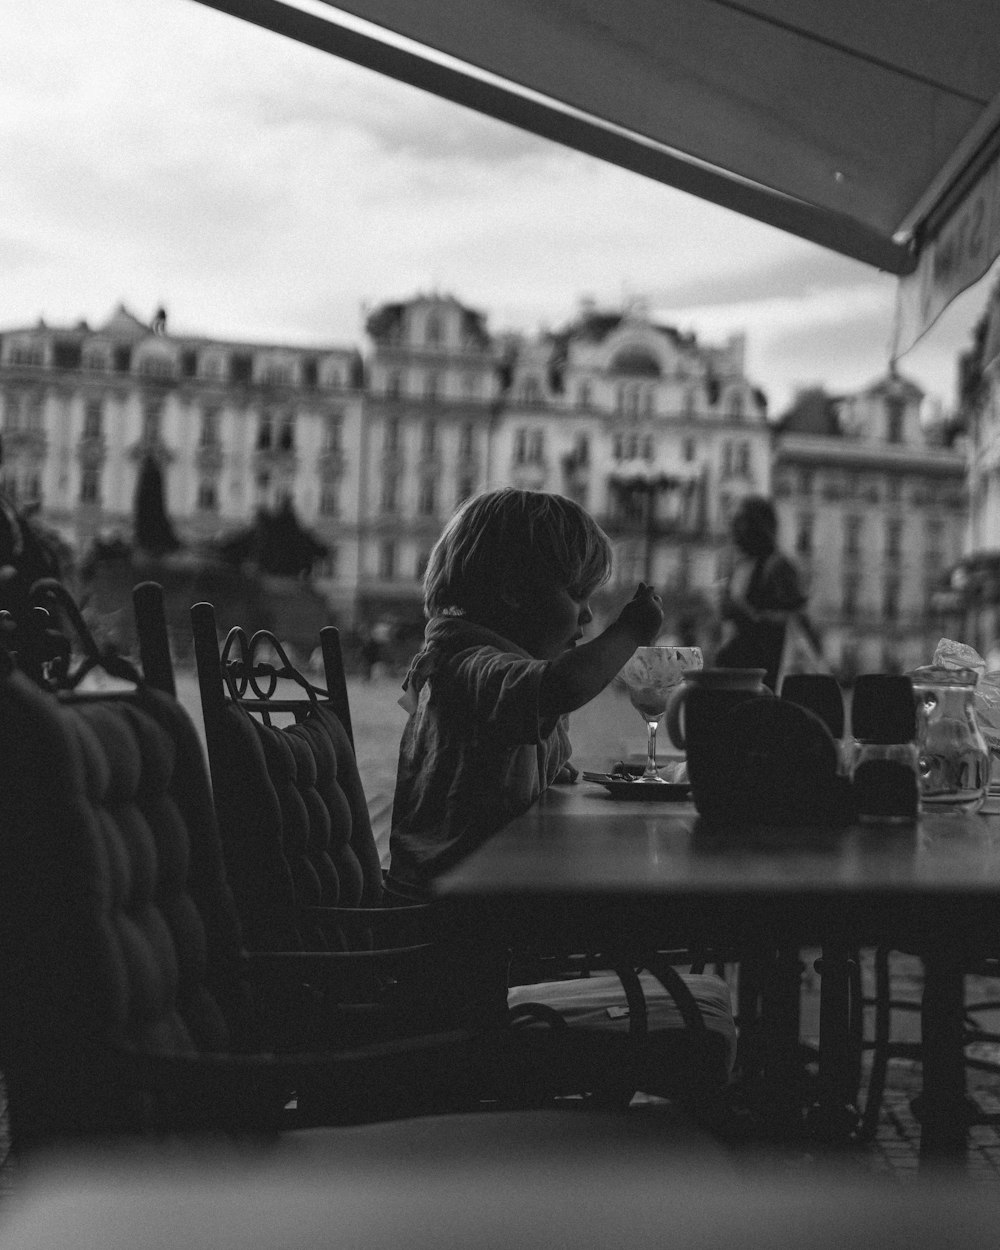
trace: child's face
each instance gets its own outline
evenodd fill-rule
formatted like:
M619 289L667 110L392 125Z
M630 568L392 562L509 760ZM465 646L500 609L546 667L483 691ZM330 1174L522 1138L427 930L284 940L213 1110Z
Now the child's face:
M518 624L520 636L515 639L529 654L538 659L553 659L582 638L584 628L593 619L588 596L576 597L567 589L548 586L534 591L531 603L523 605Z

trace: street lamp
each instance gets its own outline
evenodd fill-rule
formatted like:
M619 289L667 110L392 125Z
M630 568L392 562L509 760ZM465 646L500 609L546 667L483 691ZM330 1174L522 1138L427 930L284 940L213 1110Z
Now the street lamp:
M693 467L690 473L678 468L669 472L637 459L621 462L610 475L609 482L617 495L620 518L627 524L631 522L642 526L643 540L643 579L647 584L653 581L653 563L657 537L664 534L675 535L689 532L696 520L690 516L690 503L700 479L700 471Z

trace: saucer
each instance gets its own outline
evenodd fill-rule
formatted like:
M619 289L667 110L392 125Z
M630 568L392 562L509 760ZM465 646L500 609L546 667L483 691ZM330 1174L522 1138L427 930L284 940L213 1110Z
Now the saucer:
M581 775L583 781L603 786L613 798L644 801L684 802L690 797L690 785L686 783L667 783L657 784L626 780L606 774L585 771Z

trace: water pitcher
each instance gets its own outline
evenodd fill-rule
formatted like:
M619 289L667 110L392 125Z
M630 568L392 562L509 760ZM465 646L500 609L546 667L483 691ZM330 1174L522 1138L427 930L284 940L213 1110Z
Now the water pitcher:
M943 810L978 811L985 801L990 773L990 756L975 713L974 694L978 677L974 670L925 666L911 672L917 707L917 739L920 794L924 811Z

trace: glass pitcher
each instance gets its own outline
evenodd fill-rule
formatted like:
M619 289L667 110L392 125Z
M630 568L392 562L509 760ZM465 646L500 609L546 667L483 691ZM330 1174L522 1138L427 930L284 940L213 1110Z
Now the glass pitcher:
M977 720L974 704L974 694L978 676L974 670L925 666L911 672L917 706L917 738L919 787L924 810L978 811L986 800L990 771L989 751Z

